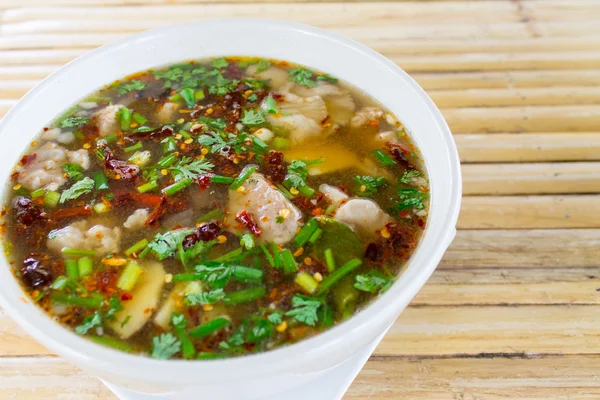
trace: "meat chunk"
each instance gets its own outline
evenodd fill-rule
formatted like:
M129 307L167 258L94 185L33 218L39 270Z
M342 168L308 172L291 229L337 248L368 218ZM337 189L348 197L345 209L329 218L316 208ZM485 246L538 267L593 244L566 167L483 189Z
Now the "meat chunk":
M319 185L319 191L324 194L326 199L333 204L340 205L348 199L348 195L338 188L330 185L324 184Z
M294 86L291 91L300 96L305 97L318 96L324 100L326 105L329 116L328 122L335 124L342 125L347 125L354 113L356 107L352 96L349 92L338 86L323 81L319 81L316 86L312 88L300 85Z
M125 107L121 105L110 105L99 111L94 114L94 121L99 130L99 134L101 137L105 137L117 131L119 127L117 119L117 112L121 109Z
M31 191L43 188L50 190L55 190L67 182L63 172L62 167L65 163L69 162L77 164L81 166L85 169L89 168L90 164L89 156L86 150L68 151L61 146L53 142L47 142L38 148L29 155L30 160L24 165L20 165L17 170L17 180L22 186Z
M133 230L142 228L145 226L145 222L148 217L149 213L148 209L137 209L126 220L123 225L125 228Z
M288 82L289 75L287 71L281 68L275 66L271 66L266 70L256 74L257 69L257 65L250 65L246 71L247 74L256 78L269 81L270 85L274 90L278 90L282 86Z
M354 128L358 128L367 124L372 121L379 121L383 116L383 111L378 108L374 107L363 107L352 117L350 121L350 125Z
M261 232L259 240L265 242L274 242L278 244L284 244L290 241L295 235L300 224L301 212L276 188L261 174L254 172L243 184L244 191L229 190L229 214L227 218L227 225L236 228L246 227L236 222L237 216L245 211L251 216ZM285 216L283 223L277 223L277 217Z
M267 116L267 120L274 127L289 133L289 137L293 145L294 144L299 144L313 138L321 136L323 130L319 124L312 119L300 114L293 115L286 116L274 115Z
M258 137L261 140L265 142L269 142L274 136L273 132L270 130L266 128L261 128L254 132L254 135Z
M157 117L160 123L165 124L172 121L174 117L175 113L175 111L179 108L178 104L172 102L168 102L166 103L165 103L157 114Z
M112 229L102 225L95 225L87 229L88 224L87 221L79 221L61 229L52 232L48 239L47 244L48 248L53 251L59 253L65 248L74 248L97 251L101 255L118 252L120 247L121 233L120 229L116 227Z
M284 115L291 114L300 114L315 121L315 122L319 123L327 118L327 109L324 100L319 96L301 97L291 93L287 93L282 96L282 100L278 103L277 107L279 112Z
M381 209L377 203L369 199L351 199L340 207L333 218L348 225L358 233L365 236L372 237L376 235L377 231L383 229L387 223L391 223L393 219Z

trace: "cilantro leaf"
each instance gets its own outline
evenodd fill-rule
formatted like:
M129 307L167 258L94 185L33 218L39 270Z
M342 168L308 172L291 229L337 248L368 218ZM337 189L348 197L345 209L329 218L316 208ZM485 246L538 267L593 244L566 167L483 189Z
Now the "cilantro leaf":
M89 330L95 327L98 327L102 325L102 318L100 313L97 310L93 315L89 316L84 319L82 324L74 328L76 333L82 335L86 334Z
M251 126L260 125L265 123L266 121L263 114L259 111L257 112L253 110L244 110L244 114L240 120L240 122L246 125Z
M292 303L293 309L285 313L286 316L290 316L294 318L298 321L310 326L315 326L318 319L317 311L321 305L320 301L305 296L299 295L294 295L292 299Z
M175 328L180 329L185 329L187 325L187 321L184 315L182 314L177 313L173 313L171 320L171 323Z
M258 96L254 93L253 93L249 95L248 98L249 101L252 102L256 101L258 98Z
M175 166L168 168L173 174L175 181L179 181L185 179L197 179L201 175L205 174L214 168L214 164L207 161L201 160L197 160L191 161L190 157L183 157L179 163L178 162Z
M233 268L223 263L215 263L205 262L205 263L198 265L194 268L195 272L200 275L200 279L210 287L217 288L222 288L227 285L230 279L233 272Z
M221 130L225 129L227 127L227 123L221 118L209 118L211 117L200 116L197 121L200 123L205 125L212 129Z
M160 261L161 261L169 257L173 257L178 250L178 247L185 237L193 233L193 229L180 229L166 232L162 234L158 233L153 240L147 245L154 253Z
M251 322L249 328L246 338L246 342L251 343L258 343L270 337L274 330L273 326L267 319L258 317L253 317Z
M213 94L219 96L223 96L232 91L236 88L239 83L239 80L232 80L226 79L221 75L219 74L214 81L214 83L210 84L208 88L210 94Z
M399 199L393 208L394 211L403 211L411 209L415 209L419 210L424 208L424 202L428 197L427 193L422 192L415 188L399 188L398 193Z
M278 325L282 323L282 318L280 314L276 312L272 313L266 318L273 324Z
M69 128L76 128L85 124L89 121L89 119L84 117L69 117L67 118L66 118L60 122L59 126L64 129Z
M373 195L377 192L379 188L383 187L386 183L386 179L382 177L362 176L355 176L354 180L358 187L355 191L355 195L362 197L369 197Z
M397 181L400 183L407 184L411 183L412 179L421 176L421 173L417 170L411 170L409 171L404 171L403 176Z
M182 78L183 74L183 69L182 69L178 67L174 67L166 71L154 71L153 74L156 78L160 79L164 79L174 81L176 81Z
M134 91L140 91L146 88L147 86L146 84L138 80L132 80L130 81L122 84L117 87L118 94L121 95Z
M262 59L258 61L256 65L256 72L257 74L265 71L270 68L271 64L268 60L267 60Z
M254 90L258 90L267 88L268 84L267 80L252 78L244 78L243 83L247 85L250 89Z
M198 141L202 146L206 147L210 147L211 153L215 153L219 152L228 145L226 141L218 133L214 132L210 132L199 137L198 136Z
M223 57L215 59L211 63L214 68L219 69L226 68L229 64L225 58Z
M338 79L328 74L323 74L317 76L316 80L324 81L332 83L337 83L338 81Z
M306 186L306 180L308 176L308 165L321 163L325 161L323 158L319 159L306 161L300 160L293 160L288 167L288 172L286 176L285 181L292 186L298 188Z
M165 333L158 336L153 337L153 347L151 355L152 358L161 359L168 359L170 358L181 350L181 344L179 340L174 336L170 333Z
M313 77L313 73L304 68L295 68L297 69L290 70L289 73L290 76L293 81L301 85L309 87L315 87L316 83L310 79Z
M214 304L221 300L225 297L225 293L222 288L217 288L219 289L214 289L208 292L204 292L200 293L193 292L186 294L186 303L191 306L199 305Z
M375 270L371 270L369 273L362 275L356 275L355 280L354 287L359 290L371 293L383 293L391 287L393 283L393 278L387 276Z
M84 177L83 179L76 182L68 189L62 192L59 202L62 204L66 201L76 199L82 195L88 193L93 189L94 185L94 181L88 177Z
M255 247L255 244L254 239L252 234L246 233L241 237L240 241L240 245L246 248L246 250L250 250Z
M83 173L83 169L80 165L76 164L71 164L67 163L62 166L63 171L66 173L68 178L74 181L79 181L85 178L85 176Z
M117 296L114 295L110 297L109 304L109 308L106 314L106 319L110 319L114 318L114 315L119 312L123 310L123 307L120 300Z

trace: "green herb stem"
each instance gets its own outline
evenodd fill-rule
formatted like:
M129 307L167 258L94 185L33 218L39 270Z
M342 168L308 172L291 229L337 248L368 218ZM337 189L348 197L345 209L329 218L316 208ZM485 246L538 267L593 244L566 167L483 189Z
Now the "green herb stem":
M321 295L322 294L338 282L342 278L350 273L361 265L362 265L362 261L359 259L352 259L335 271L321 282L321 285L317 295Z
M255 166L251 166L243 170L243 171L233 182L230 186L230 189L236 190L237 189L243 184L250 175L256 171L256 167Z

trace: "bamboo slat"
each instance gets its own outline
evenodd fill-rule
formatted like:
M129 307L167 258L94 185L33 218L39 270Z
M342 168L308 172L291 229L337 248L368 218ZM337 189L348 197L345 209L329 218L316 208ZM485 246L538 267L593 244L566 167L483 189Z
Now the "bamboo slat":
M479 195L492 194L496 195L517 194L549 194L572 193L600 193L600 163L586 162L576 163L542 163L520 164L471 164L462 166L463 182L463 195Z
M504 230L459 230L454 240L445 254L439 268L465 269L470 268L566 268L598 267L600 256L600 229L560 229L556 230L548 229L522 230L518 231Z
M547 229L570 228L595 228L600 227L600 196L594 195L579 195L559 196L478 196L464 197L458 223L458 229Z
M600 133L535 133L530 134L458 134L454 136L459 152L462 163L523 162L562 161L589 161L600 160Z
M594 105L584 105L572 106L563 106L498 107L476 108L444 109L441 110L449 126L454 133L508 132L583 132L587 131L592 132L597 131L600 124L600 106Z

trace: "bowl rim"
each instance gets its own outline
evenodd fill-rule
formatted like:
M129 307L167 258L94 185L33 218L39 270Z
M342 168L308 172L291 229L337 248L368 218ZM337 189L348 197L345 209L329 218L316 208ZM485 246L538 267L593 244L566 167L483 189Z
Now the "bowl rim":
M343 336L351 334L355 336L367 331L369 324L377 319L384 320L395 317L404 302L410 301L426 281L437 266L437 262L429 262L412 275L412 279L398 279L390 289L350 319L317 335L294 344L265 352L238 357L212 360L157 360L146 356L134 355L108 348L81 337L57 323L41 311L42 318L26 318L17 311L17 303L22 300L9 298L0 292L0 301L5 310L29 333L52 350L72 360L88 363L92 362L102 369L113 369L117 365L119 371L142 380L148 380L148 371L159 372L169 368L169 375L188 375L192 369L194 374L207 373L211 376L232 371L245 372L244 379L260 376L300 364L307 365L321 356L328 349L342 350ZM20 109L38 92L55 80L69 74L83 62L114 49L157 34L168 34L188 25L210 23L238 23L264 25L326 38L342 46L350 47L388 69L403 80L423 101L443 136L450 160L452 181L449 207L443 223L446 228L439 233L429 260L439 260L454 236L460 205L462 184L458 154L451 132L439 110L421 87L403 70L387 58L366 46L337 34L305 24L263 18L219 18L193 21L160 27L131 35L93 50L67 64L46 78L23 97L0 122L0 135L7 135L5 128L13 118L17 117ZM62 333L53 329L52 324L61 328ZM0 261L12 268L6 260ZM426 229L421 242L427 233Z

